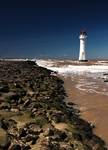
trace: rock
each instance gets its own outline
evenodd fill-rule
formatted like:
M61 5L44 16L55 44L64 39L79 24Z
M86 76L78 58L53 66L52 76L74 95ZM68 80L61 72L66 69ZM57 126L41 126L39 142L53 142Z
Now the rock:
M35 114L38 110L39 109L33 108L32 111L33 114Z
M60 150L81 150L79 149L74 149L69 145L66 143L63 144L63 142L60 146Z
M35 135L35 137L33 137L31 145L32 143L32 145L35 144L39 137L38 135Z
M53 136L54 134L54 130L53 129L49 127L49 128L46 129L44 133L44 136Z
M38 135L28 134L25 138L26 143L27 142L30 142L31 140L32 144L35 144L37 139L40 137Z
M25 101L23 107L27 107L31 102L31 100L29 99Z
M105 79L104 82L108 82L108 79Z
M61 139L59 135L57 134L53 134L55 135L50 138L54 141L55 141L59 142Z
M18 101L18 104L23 104L24 102L21 97Z
M95 127L95 123L90 122L90 125L93 130Z
M9 92L9 86L7 85L1 85L0 88L0 92L7 93Z
M12 144L9 149L10 150L21 150L21 146L18 144Z
M18 101L20 97L21 96L17 93L14 94L9 97L11 99L9 100L14 100L14 102L18 102Z
M102 75L107 76L108 76L108 73L105 73Z
M10 145L10 141L8 136L5 130L1 128L0 129L0 148L1 148L8 149L6 148Z
M85 148L84 144L79 141L75 141L75 139L70 145L74 148L72 149L78 150L93 150L91 148L89 149L89 146L88 149ZM92 146L92 148L93 148L93 147Z
M0 105L0 109L5 109L9 110L11 107L9 103L7 102L2 102Z
M39 145L41 146L40 149L43 150L59 150L60 148L60 144L59 143L55 141L50 141L52 140L48 137L42 140L41 141Z
M38 125L34 124L30 124L28 130L29 133L34 134L38 134L42 132L43 131L42 128L41 129Z
M40 147L40 149L45 150L51 150L51 141L49 137L47 137L43 139L40 139L39 143Z
M29 106L31 110L32 111L34 110L32 109L37 109L36 106L36 102L32 101Z
M16 129L17 125L16 121L15 121L12 119L6 120L8 119L1 119L0 122L0 127L4 129L5 130L10 130L13 129L11 128Z
M58 142L54 141L53 142L52 141L50 146L51 150L59 150L60 148L60 144Z
M9 128L9 124L8 120L2 119L1 118L0 123L1 128L4 128L2 129L7 130Z
M22 88L20 84L20 83L15 82L14 85L16 88L20 88L21 89Z
M27 130L24 128L20 128L19 131L19 137L25 137L27 134Z
M67 138L67 134L65 132L61 131L61 136L60 134L61 140L65 141L64 140Z
M82 137L80 133L73 133L72 135L74 139L79 141L83 141Z
M53 112L52 116L51 114L51 119L56 123L63 122L67 119L66 118L63 112L59 111L55 112Z
M51 138L53 139L51 140L58 141L64 141L67 137L66 133L64 131L56 130L55 129L54 134Z
M11 127L16 128L17 126L17 122L15 120L11 119L8 120L9 126L9 128L13 128Z
M13 112L19 112L19 109L15 108L11 108L10 111Z
M20 105L19 108L20 112L21 111L24 109L22 105Z
M18 91L19 98L22 97L26 96L26 91L24 89L20 89L22 90Z
M8 129L8 134L16 138L17 138L18 134L18 129L14 127L12 127Z
M68 102L67 105L74 106L72 105L76 105L72 102Z
M30 145L24 144L21 148L21 150L27 150L31 149Z

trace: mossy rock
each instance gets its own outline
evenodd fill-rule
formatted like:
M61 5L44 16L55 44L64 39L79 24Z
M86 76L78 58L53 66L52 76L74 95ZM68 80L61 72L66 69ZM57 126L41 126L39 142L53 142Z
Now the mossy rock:
M9 139L5 130L1 128L0 129L0 148L4 149L2 148L6 149L8 146L10 142L9 143Z
M49 122L48 121L45 117L36 117L34 123L35 121L35 124L40 126L41 127L42 127Z

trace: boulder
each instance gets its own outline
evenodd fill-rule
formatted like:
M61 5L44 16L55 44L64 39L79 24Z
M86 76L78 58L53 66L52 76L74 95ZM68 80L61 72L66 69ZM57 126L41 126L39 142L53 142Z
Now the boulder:
M60 150L79 150L81 149L76 149L72 148L69 144L65 143L61 143L60 146Z
M31 149L30 145L24 144L23 144L21 148L21 150L27 150Z
M64 113L60 111L55 111L57 112L53 112L52 116L51 114L51 118L55 123L64 122L65 122L66 118Z
M6 93L9 92L9 86L7 85L0 85L0 92Z
M25 101L23 105L23 107L27 107L31 102L31 100L29 99Z
M51 138L53 139L51 140L58 141L64 141L67 137L67 135L64 131L56 130L55 129L54 134Z
M54 141L52 141L50 146L51 150L59 150L60 148L60 144L58 142Z
M10 140L5 130L1 128L0 129L0 148L3 149L7 149L10 144Z
M21 146L18 144L12 144L9 148L9 150L21 150Z
M34 124L30 124L28 128L28 132L32 134L38 134L42 132L43 131L42 128L41 129L38 125Z
M27 130L24 128L20 128L19 131L19 137L25 137L27 134Z
M19 109L15 108L11 108L10 111L13 112L19 112Z
M32 134L28 134L27 136L26 134L25 140L26 142L30 142L31 140L32 144L35 144L37 139L40 137L37 135Z
M20 99L19 97L18 104L23 104L24 102L21 97Z
M54 130L50 127L49 127L45 130L44 135L45 136L53 136L54 134Z
M0 105L0 109L5 109L9 110L11 107L9 103L7 102L2 102Z
M71 106L76 105L72 102L68 102L67 105Z
M18 134L18 129L14 127L12 127L8 129L8 134L16 138L17 138Z
M9 127L9 121L5 119L1 119L0 122L0 127L4 129L5 130L7 130Z

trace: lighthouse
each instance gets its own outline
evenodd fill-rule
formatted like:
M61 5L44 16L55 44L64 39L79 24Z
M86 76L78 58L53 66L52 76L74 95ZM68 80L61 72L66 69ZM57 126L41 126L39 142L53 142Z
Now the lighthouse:
M81 31L79 38L80 40L80 46L79 57L79 61L87 61L86 56L86 43L87 35L86 31Z

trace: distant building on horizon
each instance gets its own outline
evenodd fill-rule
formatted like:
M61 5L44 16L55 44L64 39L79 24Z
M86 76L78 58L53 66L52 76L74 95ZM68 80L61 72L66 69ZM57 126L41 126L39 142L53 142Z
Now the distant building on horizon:
M86 43L87 35L86 31L81 31L80 34L79 38L80 40L80 44L79 57L79 61L87 61L86 56Z

